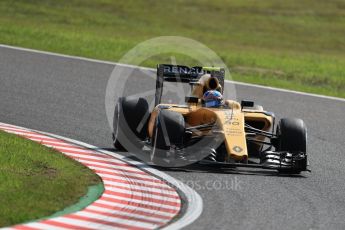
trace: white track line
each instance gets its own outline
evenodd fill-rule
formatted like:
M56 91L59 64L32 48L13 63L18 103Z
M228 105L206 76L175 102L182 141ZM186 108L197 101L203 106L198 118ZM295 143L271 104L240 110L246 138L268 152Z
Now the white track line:
M34 53L47 55L60 57L72 59L85 61L102 64L117 65L125 67L133 68L137 68L152 71L150 70L154 70L152 68L136 66L128 64L125 64L108 61L100 60L89 58L82 57L69 55L60 54L46 51L43 51L26 48L19 47L2 44L0 44L0 47L18 50L23 51L30 52Z
M334 97L330 96L321 95L309 93L297 91L285 89L272 87L259 85L241 82L237 82L229 80L225 80L226 83L251 87L274 91L288 93L301 95L306 96L315 97L325 99L334 100L338 101L345 102L345 99L343 98Z
M119 63L108 61L100 60L89 58L82 57L69 55L60 54L46 51L43 51L26 48L19 47L1 44L0 43L0 47L22 51L53 56L67 58L77 60L85 61L102 64L115 65L131 68L140 69L152 71L156 71L155 69L151 68L138 66L127 64ZM321 95L290 90L278 88L259 85L247 83L233 81L229 80L225 80L225 82L237 85L241 85L245 86L258 88L275 91L288 93L301 95L306 96L316 97L320 98L345 102L345 99L336 97L328 96Z

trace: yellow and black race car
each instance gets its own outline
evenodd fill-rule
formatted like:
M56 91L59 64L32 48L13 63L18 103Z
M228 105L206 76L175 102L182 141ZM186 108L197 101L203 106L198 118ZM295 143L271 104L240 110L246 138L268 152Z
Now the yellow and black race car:
M172 167L184 165L197 162L205 164L219 165L221 167L252 167L278 170L282 173L297 174L303 171L307 171L307 131L304 122L300 119L281 119L275 127L275 117L273 113L265 111L262 106L256 105L251 101L238 101L223 99L225 69L221 68L209 67L191 67L176 65L159 64L157 68L155 99L155 107L150 111L148 101L143 98L132 98L120 97L115 107L113 139L115 148L136 152L146 149L150 154L150 160L156 165ZM185 104L167 104L161 103L163 91L163 85L165 81L190 84L191 90L191 95L185 98Z

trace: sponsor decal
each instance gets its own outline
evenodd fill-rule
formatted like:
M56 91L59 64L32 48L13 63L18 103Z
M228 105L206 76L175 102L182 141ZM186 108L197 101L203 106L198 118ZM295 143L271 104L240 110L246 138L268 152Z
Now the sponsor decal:
M236 146L232 149L236 152L239 153L243 151L243 149L241 147L237 146Z

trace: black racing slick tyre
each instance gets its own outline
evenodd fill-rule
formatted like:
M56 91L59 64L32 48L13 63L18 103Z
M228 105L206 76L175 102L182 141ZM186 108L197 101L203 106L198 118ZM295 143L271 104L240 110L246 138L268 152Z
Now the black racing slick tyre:
M157 116L155 123L153 136L152 141L153 149L152 147L151 159L154 164L161 166L169 166L170 162L168 153L173 146L183 146L183 140L185 132L185 122L183 116L179 113L167 110L161 110Z
M302 119L287 119L285 118L280 120L280 122L278 126L278 134L280 139L279 146L280 147L278 147L280 151L302 152L306 153L307 139L307 132L306 127Z
M149 106L147 101L143 98L137 98L131 99L124 97L120 97L115 107L113 123L113 143L115 148L119 150L128 150L133 151L139 149L141 149L143 145L141 143L147 136L147 125L149 117Z
M305 123L300 119L295 118L291 119L283 118L285 119L281 119L277 127L277 133L279 140L277 148L278 151L285 151L295 153L301 152L302 153L306 153L307 149L307 131ZM278 170L279 172L286 173L294 174L298 174L302 171L299 169L281 169L283 170Z

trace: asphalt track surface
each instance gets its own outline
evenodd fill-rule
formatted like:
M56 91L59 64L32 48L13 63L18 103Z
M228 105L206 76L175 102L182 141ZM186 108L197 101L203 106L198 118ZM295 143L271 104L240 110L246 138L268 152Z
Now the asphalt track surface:
M341 101L241 85L236 85L237 99L252 99L264 106L266 110L274 111L277 117L298 117L304 119L308 128L308 148L312 172L292 177L280 176L276 173L257 169L215 170L210 168L196 167L181 169L162 170L194 188L202 197L204 204L203 214L187 229L340 229L345 229L345 149L345 102ZM107 122L104 101L106 86L114 65L29 52L1 47L0 52L0 121L57 134L105 148L112 148L111 131ZM133 93L153 89L154 83L139 70L135 70L132 83L128 85Z

